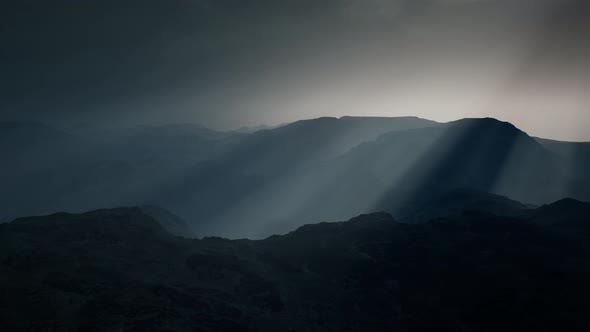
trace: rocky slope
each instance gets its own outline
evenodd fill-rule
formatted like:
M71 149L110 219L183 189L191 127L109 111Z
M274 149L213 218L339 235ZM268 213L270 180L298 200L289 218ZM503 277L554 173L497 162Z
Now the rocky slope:
M257 241L210 238L192 240L171 235L152 218L136 208L101 210L75 215L62 213L43 217L22 218L0 226L0 328L7 331L364 331L553 331L557 330L586 331L590 326L586 303L590 290L587 281L590 277L590 224L588 204L567 200L527 211L518 217L504 217L477 211L464 212L418 224L401 224L385 212L362 215L345 222L306 225L290 233Z

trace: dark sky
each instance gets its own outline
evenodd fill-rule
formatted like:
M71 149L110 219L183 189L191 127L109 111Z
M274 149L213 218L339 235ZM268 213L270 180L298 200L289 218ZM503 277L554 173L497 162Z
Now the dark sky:
M468 116L491 116L510 121L534 135L571 140L590 140L590 18L590 0L168 0L52 0L4 0L0 5L0 83L0 119L36 120L68 126L95 124L122 125L150 123L197 122L217 128L227 128L265 123L271 124L324 115L414 115L445 121Z

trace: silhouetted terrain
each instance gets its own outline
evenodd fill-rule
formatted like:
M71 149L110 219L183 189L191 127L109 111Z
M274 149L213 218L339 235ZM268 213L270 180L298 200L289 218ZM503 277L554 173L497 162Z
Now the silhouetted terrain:
M191 237L192 232L187 222L178 216L162 208L155 206L149 205L140 207L141 212L157 220L160 225L167 231L172 234L183 237Z
M288 234L256 241L209 238L194 240L173 236L154 219L137 208L104 209L82 214L66 214L21 218L0 226L0 328L4 331L407 331L587 331L590 326L587 303L590 293L590 204L568 199L533 209L501 197L458 191L445 196L450 201L473 201L468 211L455 210L446 217L415 224L400 223L385 212L362 215L345 222L306 225ZM519 216L510 217L491 214L489 210L506 211Z
M389 332L590 332L590 0L0 0L0 332Z
M0 173L3 185L0 189L0 219L10 219L21 215L42 214L66 210L77 211L124 205L151 205L164 206L201 227L216 221L222 211L230 211L252 192L257 192L286 172L304 163L311 164L326 160L382 133L393 130L429 126L437 123L416 118L363 118L345 117L340 119L326 118L298 122L269 130L256 131L251 134L236 132L219 132L196 125L147 126L125 129L82 128L66 131L32 123L4 122L0 128L0 151L4 161Z
M511 124L492 119L465 119L443 124L413 117L397 118L344 117L303 120L273 128L219 132L196 125L145 126L123 129L85 128L58 130L40 124L22 123L3 123L0 127L0 151L4 161L0 173L0 220L7 221L19 216L45 214L62 211L80 212L100 208L122 206L160 206L186 221L186 235L217 235L235 238L261 238L321 220L336 220L363 213L386 211L405 221L420 221L441 215L454 208L439 196L462 190L495 194L528 204L541 205L567 197L590 201L590 151L587 144L561 142L532 138ZM477 196L469 195L468 201L456 196L458 206L489 204L488 212L499 213L492 202L474 202ZM438 205L441 210L433 215L423 215L422 206ZM501 215L514 215L510 210Z

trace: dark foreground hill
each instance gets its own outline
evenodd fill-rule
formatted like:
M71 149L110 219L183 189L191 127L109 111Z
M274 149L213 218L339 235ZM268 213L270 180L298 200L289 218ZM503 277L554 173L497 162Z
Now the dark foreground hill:
M411 331L587 331L590 327L590 314L587 304L590 292L590 217L587 204L571 200L563 201L522 212L520 217L504 217L482 212L464 212L418 224L399 224L386 212L362 215L345 222L306 225L290 233L257 241L208 238L193 240L176 237L165 231L156 220L136 208L101 210L75 215L62 213L43 217L22 218L0 226L0 331Z

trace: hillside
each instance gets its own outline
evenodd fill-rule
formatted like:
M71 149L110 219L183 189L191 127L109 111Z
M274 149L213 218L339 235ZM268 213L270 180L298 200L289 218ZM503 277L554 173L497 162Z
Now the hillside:
M3 330L110 331L116 330L139 331L183 330L192 331L390 331L553 331L557 330L586 331L590 326L585 304L590 292L587 281L590 276L589 218L579 213L590 208L587 203L559 203L539 208L522 218L504 217L474 211L414 225L398 223L386 212L362 215L345 222L305 225L290 233L258 241L209 238L190 240L170 235L152 218L135 208L96 211L77 215L61 213L43 217L22 218L0 226L0 326ZM577 215L579 223L560 224L561 215Z
M258 239L274 234L287 232L306 223L343 219L363 213L386 211L405 221L421 221L474 205L489 204L488 211L502 214L495 205L499 198L481 197L486 202L473 202L475 196L469 195L470 202L454 196L456 207L436 199L460 191L488 193L532 205L542 205L567 197L585 201L590 199L589 151L585 144L550 141L533 138L511 124L493 119L464 119L447 123L440 123L418 118L341 117L304 120L248 133L214 131L198 125L186 124L138 127L89 132L81 129L69 133L38 125L15 124L0 126L0 137L26 137L28 143L15 150L9 138L0 146L7 161L0 174L3 184L0 190L0 220L10 220L19 216L45 214L62 211L79 212L106 207L129 206L159 206L186 221L186 235L216 235L234 238L248 237Z

